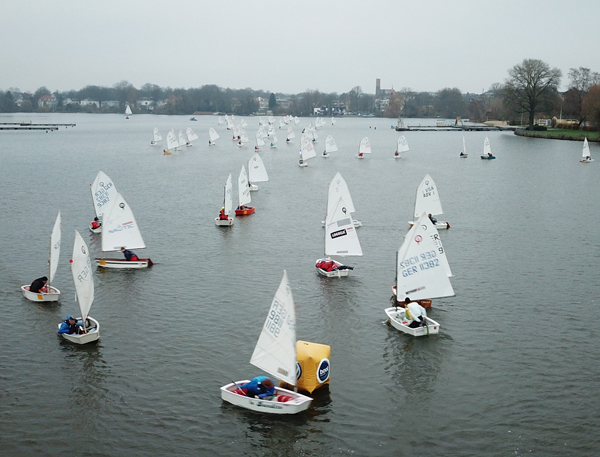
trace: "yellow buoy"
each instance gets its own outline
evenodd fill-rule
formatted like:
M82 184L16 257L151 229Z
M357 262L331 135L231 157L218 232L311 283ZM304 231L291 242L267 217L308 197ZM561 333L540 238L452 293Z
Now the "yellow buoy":
M330 346L321 344L303 341L298 340L296 344L297 358L297 388L305 390L311 393L325 384L329 384L331 367L330 366L330 354L331 350Z

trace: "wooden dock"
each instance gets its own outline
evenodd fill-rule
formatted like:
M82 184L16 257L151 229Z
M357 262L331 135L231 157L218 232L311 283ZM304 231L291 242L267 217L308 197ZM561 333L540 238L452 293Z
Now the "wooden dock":
M513 131L522 127L514 126L480 126L461 125L457 126L408 126L401 128L396 127L396 131L464 131Z
M52 131L57 130L61 127L67 128L76 126L76 124L47 124L27 122L23 122L19 123L0 123L0 130L37 130Z

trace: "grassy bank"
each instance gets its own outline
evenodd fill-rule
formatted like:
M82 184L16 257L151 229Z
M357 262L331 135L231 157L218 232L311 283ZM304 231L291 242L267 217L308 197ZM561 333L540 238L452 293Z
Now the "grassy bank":
M589 142L600 142L600 132L582 131L567 129L552 129L550 128L546 131L532 131L521 129L516 130L515 135L537 138L582 141L586 136Z

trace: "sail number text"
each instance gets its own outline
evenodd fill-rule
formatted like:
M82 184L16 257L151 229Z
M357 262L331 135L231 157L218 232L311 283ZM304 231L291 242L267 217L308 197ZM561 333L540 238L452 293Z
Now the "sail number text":
M270 310L269 314L265 323L265 329L271 333L276 337L279 335L282 326L287 316L287 313L284 307L275 299Z
M434 249L430 251L427 251L417 256L412 256L399 263L399 267L401 270L402 277L406 277L419 273L417 272L428 270L437 267L441 265Z

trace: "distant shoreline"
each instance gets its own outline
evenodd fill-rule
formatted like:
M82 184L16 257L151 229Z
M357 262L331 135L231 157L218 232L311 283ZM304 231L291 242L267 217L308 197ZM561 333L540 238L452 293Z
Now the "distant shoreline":
M600 142L600 136L599 132L584 131L566 130L559 129L543 131L531 131L523 129L516 129L513 134L524 137L559 140L576 141L583 141L587 136L588 142Z

